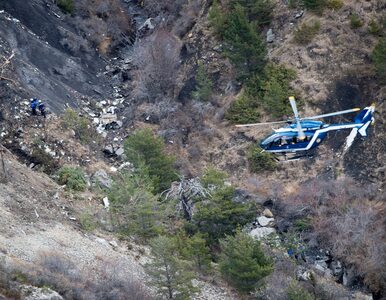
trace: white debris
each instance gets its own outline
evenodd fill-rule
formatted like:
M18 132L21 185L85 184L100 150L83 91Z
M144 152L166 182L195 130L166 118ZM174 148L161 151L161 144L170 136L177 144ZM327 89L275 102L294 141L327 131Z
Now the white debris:
M105 208L108 209L110 204L108 198L109 197L104 197L102 200Z

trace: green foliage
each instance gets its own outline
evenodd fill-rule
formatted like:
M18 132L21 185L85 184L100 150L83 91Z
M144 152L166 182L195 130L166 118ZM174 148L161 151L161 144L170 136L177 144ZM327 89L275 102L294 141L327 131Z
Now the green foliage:
M288 0L288 4L289 8L293 8L292 9L299 7L301 0Z
M272 18L272 13L274 9L274 4L269 0L253 0L255 1L247 0L230 0L230 6L234 8L238 5L244 8L247 14L249 21L256 25L256 29L263 25L267 25L271 22Z
M253 76L246 84L245 92L233 103L226 113L225 117L233 123L238 123L240 124L257 122L258 118L261 114L258 112L264 110L276 118L286 115L292 114L291 108L288 101L288 96L297 93L290 87L290 82L296 78L296 74L294 70L286 68L285 66L270 63L265 66L264 73L260 76ZM301 101L298 101L297 105L301 106Z
M294 222L294 226L297 231L306 231L310 229L312 227L311 222L312 221L309 217L305 217L305 218L298 219Z
M211 199L207 201L203 201L196 204L196 212L193 216L192 224L194 228L203 234L207 240L208 245L215 245L218 241L218 240L228 234L233 234L236 230L238 226L242 226L252 221L253 218L256 212L252 205L253 204L244 204L233 201L234 189L233 187L226 186L217 190L213 194Z
M169 188L172 182L179 178L173 165L175 160L172 156L166 154L163 140L160 137L154 136L150 129L143 129L145 130L140 130L129 136L124 143L124 148L127 159L129 162L133 163L136 168L142 167L146 167L150 178L156 192L161 192Z
M222 35L225 42L225 52L232 64L236 67L238 78L239 80L244 81L250 76L256 73L262 72L263 69L266 62L265 55L266 57L266 49L265 44L262 39L256 31L253 25L249 22L244 8L240 5L236 5L233 11L228 16L225 28Z
M260 116L257 97L248 96L246 93L244 93L234 101L226 112L225 117L226 119L235 124L242 124L256 122Z
M274 117L282 117L285 115L293 114L288 100L288 96L296 93L290 86L290 82L296 78L296 73L293 69L289 69L284 66L280 65L276 65L271 63L266 66L265 70L265 76L263 80L261 80L259 93L260 95L259 99L265 110L269 113ZM301 102L297 101L298 106L301 106Z
M64 12L70 14L72 13L74 9L74 5L73 0L57 0L56 3L59 8Z
M140 167L135 173L131 174L122 173L115 179L108 195L110 202L110 210L112 214L114 222L122 234L133 235L143 239L147 239L155 236L162 232L162 228L160 212L160 204L152 193L153 191L152 182L146 171L146 167Z
M80 116L78 114L74 109L68 108L63 115L62 124L65 129L72 129L75 133L75 137L80 140L80 142L84 144L88 144L98 139L97 134L86 117Z
M235 236L227 236L226 239L220 241L222 252L220 259L220 270L225 279L241 292L245 293L253 291L258 285L260 280L272 272L273 268L271 260L265 256L258 241L254 239L246 233L241 232L237 232Z
M373 50L372 53L371 57L375 67L378 76L381 83L386 84L386 38L381 38Z
M215 33L218 37L222 38L223 33L226 28L226 23L227 15L228 14L224 13L218 0L214 0L212 5L209 11L209 22Z
M287 291L287 295L289 300L315 300L316 298L306 290L300 286L295 282L294 282L290 284Z
M302 0L304 7L316 13L320 14L322 13L327 1L325 0Z
M310 43L315 36L316 36L320 29L320 23L319 21L315 21L311 24L304 23L294 31L294 41L298 44L302 45L306 45Z
M373 34L373 35L381 37L385 35L386 25L386 17L383 18L385 19L377 20L379 21L373 19L369 22L369 26L368 29L369 33Z
M206 243L206 239L204 237L201 233L197 233L189 238L186 234L182 233L177 236L177 245L179 252L185 259L193 262L196 270L202 273L206 273L210 270L211 260L210 250Z
M263 171L272 171L276 169L277 168L277 164L274 155L271 153L263 151L259 146L255 145L254 145L250 147L250 148L247 156L249 164L249 168L251 172L256 173Z
M96 227L96 223L95 223L92 215L88 213L84 213L80 215L79 220L80 223L83 230L89 231L93 231Z
M81 168L68 166L63 166L58 172L58 183L62 185L64 185L65 184L67 189L77 191L84 191L86 187L87 184L83 170Z
M151 284L156 287L160 296L169 299L190 299L191 295L197 290L192 285L192 279L194 278L194 274L190 271L190 267L189 263L181 259L178 255L178 250L175 238L160 236L155 238L150 241L151 251L153 258L152 262L145 266L147 272L151 278Z
M327 0L327 4L326 2L328 8L334 10L338 10L342 8L343 6L344 5L342 0Z
M217 169L213 167L210 167L205 170L205 172L201 178L201 182L205 188L207 188L211 186L219 187L223 187L224 186L224 182L227 178L228 177L227 173L224 172Z
M363 22L357 14L352 14L350 17L350 24L351 28L356 29L363 26Z
M213 84L205 69L205 67L202 62L199 62L196 77L195 76L197 87L196 85L196 90L192 92L192 95L193 99L203 101L205 102L210 100L212 94Z

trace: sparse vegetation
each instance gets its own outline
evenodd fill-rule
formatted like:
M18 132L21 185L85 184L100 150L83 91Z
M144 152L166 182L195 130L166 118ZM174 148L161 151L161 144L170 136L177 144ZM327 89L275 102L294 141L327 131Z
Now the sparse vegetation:
M111 210L114 225L117 231L127 236L135 236L141 240L145 240L153 237L162 232L162 227L160 210L161 208L156 196L153 193L152 182L147 172L145 167L140 167L132 174L123 173L116 177L113 185L109 193L109 197L111 204Z
M160 236L151 240L150 243L153 257L153 261L146 266L148 273L152 278L151 282L158 290L159 295L167 299L189 299L192 294L196 291L192 284L192 279L194 278L194 274L190 270L190 264L179 257L175 239L164 236Z
M63 166L58 172L58 183L62 185L66 185L66 188L70 190L79 191L84 191L86 188L87 184L84 173L81 169L77 167L67 166Z
M316 13L321 14L323 11L326 5L327 1L325 0L302 0L304 7Z
M74 5L73 0L56 0L56 2L59 8L64 12L70 14L72 13L74 9Z
M245 293L253 291L259 284L260 280L271 273L273 269L272 263L270 259L264 255L260 245L260 242L254 239L246 233L241 232L237 232L235 236L228 236L220 242L222 250L222 253L220 257L220 269L223 276L234 286L241 292Z
M306 290L300 286L296 282L292 282L294 283L291 283L289 287L288 286L287 295L289 300L315 300L316 298Z
M247 156L249 164L249 168L251 171L256 173L268 170L271 171L276 169L277 165L275 158L272 153L265 152L258 146L253 145L255 146L251 146L248 152L248 156Z
M360 17L356 14L352 14L350 17L350 24L351 28L356 29L363 26L363 22Z
M334 10L338 10L342 8L343 6L344 5L342 0L328 0L327 3L326 2L328 8Z
M298 44L302 45L306 45L309 44L318 33L320 29L320 22L318 21L313 21L313 23L311 24L304 23L295 30L294 35L294 41Z
M192 92L192 95L193 99L206 102L210 100L212 93L213 86L213 82L212 81L208 75L202 62L199 62L198 65L197 73L195 78L196 80L196 90Z
M378 41L372 52L371 58L372 58L377 74L379 78L381 83L386 83L386 38L383 38Z
M76 137L80 142L84 144L88 144L94 141L99 139L95 130L91 125L89 120L85 117L78 114L74 109L68 108L65 112L62 119L62 124L65 129L69 129L74 131Z

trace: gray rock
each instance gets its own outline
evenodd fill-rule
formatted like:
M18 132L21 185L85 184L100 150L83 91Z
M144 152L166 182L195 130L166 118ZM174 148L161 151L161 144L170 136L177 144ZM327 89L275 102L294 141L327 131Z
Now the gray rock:
M338 277L342 276L343 272L343 267L341 262L339 261L332 261L330 265L330 268L334 276Z
M263 213L263 217L264 216L268 218L273 218L273 213L268 209L264 209Z
M266 40L268 43L272 43L273 42L275 38L275 34L274 34L272 29L271 28L267 31Z
M112 155L114 154L114 150L112 145L108 145L104 148L103 152L108 155Z
M47 287L41 288L27 285L23 285L21 288L21 292L24 296L24 298L22 299L29 300L63 300L63 298L55 291L54 291Z
M295 19L301 18L303 16L304 12L304 10L303 10L299 11L299 12L295 14Z
M116 156L117 155L118 156L122 156L124 153L124 149L125 148L121 147L119 148L115 151Z
M92 177L92 182L102 187L103 188L110 188L112 183L112 180L106 172L105 170L101 169L97 171L96 171Z
M261 216L257 218L257 220L260 226L265 227L269 225L271 223L273 223L274 219L275 218L268 218L264 216Z
M273 228L259 227L252 230L251 229L250 235L254 238L258 240L259 240L271 234L276 233L276 230Z

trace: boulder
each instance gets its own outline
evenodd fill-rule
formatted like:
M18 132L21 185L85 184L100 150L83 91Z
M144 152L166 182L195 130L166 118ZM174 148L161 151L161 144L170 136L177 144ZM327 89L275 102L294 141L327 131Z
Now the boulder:
M92 177L92 182L102 187L103 188L110 188L112 183L112 180L105 170L101 169L97 171L96 171Z
M259 227L251 230L250 235L254 238L258 240L259 240L271 234L276 233L276 230L273 228Z
M268 218L273 218L273 213L268 209L264 209L263 213L263 217L264 216Z
M261 216L257 218L257 220L260 226L265 227L271 224L274 220L274 218L268 218L264 216Z
M124 149L125 148L121 147L119 148L115 151L115 155L117 155L119 157L123 155L124 153Z
M266 36L266 40L268 43L272 43L273 42L275 38L275 34L274 34L272 29L270 28L267 32Z
M63 299L60 295L60 294L46 286L42 288L27 285L23 285L21 288L21 292L23 296L23 299L28 300L63 300Z

